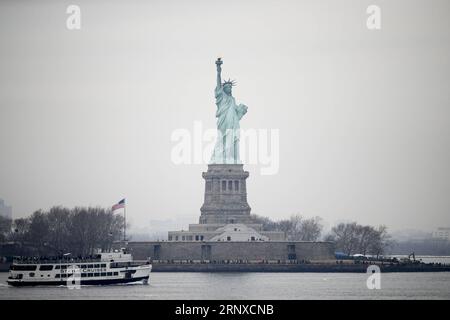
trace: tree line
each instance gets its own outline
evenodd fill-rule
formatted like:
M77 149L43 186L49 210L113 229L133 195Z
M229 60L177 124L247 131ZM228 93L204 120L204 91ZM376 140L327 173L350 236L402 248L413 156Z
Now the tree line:
M292 215L289 219L285 219L274 221L269 218L256 215L253 216L256 222L263 225L263 230L270 231L280 231L285 232L287 241L317 241L322 240L335 242L336 251L340 251L348 255L357 254L370 255L374 255L378 256L384 254L388 248L394 244L388 231L386 226L382 225L375 227L367 225L362 225L355 222L347 223L341 223L333 227L329 233L323 235L323 220L319 217L306 218L298 214Z
M124 220L122 215L113 214L111 210L98 207L76 207L72 209L56 206L47 211L39 210L35 212L29 217L12 220L0 217L0 243L14 245L14 255L60 255L69 252L74 255L91 255L96 249L110 250L114 242L122 239L123 235ZM346 254L382 255L393 243L386 227L382 225L377 227L359 224L355 222L347 223L341 223L333 227L326 235L323 231L323 220L319 217L307 218L297 214L285 219L274 221L269 218L256 215L252 215L255 222L263 225L263 230L284 232L288 241L317 241L322 240L335 242L336 251L341 251Z
M12 220L0 217L0 243L14 247L15 255L60 255L68 252L74 255L89 255L94 253L96 249L109 250L115 241L120 240L123 235L124 219L122 215L113 214L111 210L98 207L76 207L71 209L60 206L56 206L47 211L40 210L36 211L29 217Z
M268 231L281 231L285 233L287 240L292 241L318 241L321 236L323 228L322 220L320 217L306 218L302 216L297 214L298 215L293 215L288 219L284 219L276 221L270 219L270 218L257 215L251 215L256 223L262 224L263 230Z

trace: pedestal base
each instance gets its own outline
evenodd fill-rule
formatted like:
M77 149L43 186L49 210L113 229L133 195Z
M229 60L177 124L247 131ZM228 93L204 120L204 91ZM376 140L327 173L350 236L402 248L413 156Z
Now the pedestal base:
M251 224L250 213L251 209L247 201L246 183L249 173L243 170L243 164L210 164L207 171L202 175L205 180L205 192L204 203L201 209L201 215L199 221L200 224L234 224L238 223L247 224Z

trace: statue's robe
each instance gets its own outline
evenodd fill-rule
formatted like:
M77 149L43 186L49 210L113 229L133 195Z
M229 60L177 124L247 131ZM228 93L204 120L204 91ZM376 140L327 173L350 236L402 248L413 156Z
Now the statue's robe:
M217 140L211 160L211 163L223 164L226 163L240 163L239 154L239 121L247 111L247 106L243 105L244 104L237 105L234 98L223 91L223 86L216 86L215 93L217 111L216 111L218 135Z

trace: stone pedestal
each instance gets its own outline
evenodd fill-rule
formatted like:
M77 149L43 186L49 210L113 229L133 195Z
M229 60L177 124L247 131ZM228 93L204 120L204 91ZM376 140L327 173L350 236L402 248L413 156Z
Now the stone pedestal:
M208 172L203 172L202 176L205 180L205 192L204 203L201 208L201 215L199 221L200 224L248 224L252 223L250 216L251 209L247 201L246 180L250 174L243 170L243 164L208 164Z
M201 214L199 220L199 224L189 224L189 230L173 231L168 231L168 241L182 242L191 241L215 241L219 242L232 241L242 242L269 241L285 241L285 233L280 231L264 231L261 224L256 223L250 216L251 209L247 201L246 179L250 176L248 172L243 170L243 164L208 164L208 172L203 172L202 176L205 180L205 189L204 202L201 208Z

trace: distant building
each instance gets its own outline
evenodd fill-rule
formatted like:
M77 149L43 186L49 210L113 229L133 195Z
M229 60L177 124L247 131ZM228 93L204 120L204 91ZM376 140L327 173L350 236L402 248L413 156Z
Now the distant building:
M432 238L435 239L446 240L450 240L450 228L448 227L442 227L440 228L439 228L432 233Z
M10 206L6 206L4 200L2 199L0 199L0 216L2 216L7 218L12 219L12 207Z

